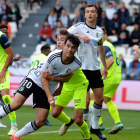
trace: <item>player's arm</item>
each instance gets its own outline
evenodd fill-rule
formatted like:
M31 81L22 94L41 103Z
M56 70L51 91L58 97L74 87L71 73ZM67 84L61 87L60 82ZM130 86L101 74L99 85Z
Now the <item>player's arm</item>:
M8 56L7 57L6 62L1 72L0 73L0 83L5 81L6 79L5 80L6 74L6 72L9 66L13 59L14 53L13 55L13 50L12 49L9 41L6 35L4 34L2 34L1 37L1 42L0 42L2 47L3 47Z
M59 86L55 91L53 95L53 96L57 96L61 94L61 91L63 87L63 83L61 81L59 85Z
M140 57L140 53L139 46L138 45L134 45L133 47L133 51L135 51Z
M54 76L47 71L48 72L44 72L43 70L42 74L45 79L54 81L63 82L68 82L74 73L74 72L71 73L65 76L60 76L62 77L58 76Z
M72 34L77 37L81 39L86 43L90 43L90 39L85 35L78 34L78 30L80 30L80 25L78 24L76 24L72 26L68 29L68 31L71 35Z
M107 58L107 63L106 61L107 66L107 70L111 67L114 62L114 60L113 56L109 56L111 57Z
M49 86L49 81L46 79L41 75L41 81L45 92L48 98L48 101L53 108L55 104L55 101L52 94L51 94Z
M104 76L104 80L107 76L107 66L105 58L105 50L102 43L102 41L101 39L98 43L98 51L102 62L103 66L104 67L102 72L102 76Z
M15 58L14 57L11 63L10 64L11 66L13 62L22 61L23 57L24 56L19 56Z

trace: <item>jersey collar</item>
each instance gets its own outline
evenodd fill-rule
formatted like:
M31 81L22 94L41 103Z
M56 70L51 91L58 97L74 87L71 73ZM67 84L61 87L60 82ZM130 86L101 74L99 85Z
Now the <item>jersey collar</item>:
M85 23L88 27L92 29L96 29L97 26L95 24L95 28L89 27L86 22Z

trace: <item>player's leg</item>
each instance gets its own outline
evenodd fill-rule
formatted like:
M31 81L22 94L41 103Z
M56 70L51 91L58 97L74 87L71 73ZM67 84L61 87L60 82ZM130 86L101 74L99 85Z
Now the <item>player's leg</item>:
M106 83L105 82L104 95L104 101L106 105L107 106L110 113L113 119L114 119L115 125L111 131L109 131L109 134L115 134L119 131L123 129L123 124L122 124L120 119L119 114L117 107L111 99L112 98L113 98L117 89L119 85L120 84L108 85L106 87Z
M87 94L86 96L87 89L87 85L83 86L82 86L78 88L74 91L74 98L73 96L75 105L74 117L74 120L75 122L79 127L82 133L84 140L91 140L89 132L87 123L83 120L83 116L84 110L86 107L86 98Z
M48 102L48 99L44 90L35 84L31 79L27 79L30 83L32 82L30 89L30 90L33 94L33 108L35 108L35 120L32 120L34 121L28 123L20 130L11 136L11 140L20 140L20 137L24 135L26 135L33 132L37 130L44 125L48 115L50 106Z
M42 108L35 108L35 120L32 121L26 124L23 128L18 131L13 135L11 136L11 140L17 140L15 139L19 140L21 139L19 138L23 136L34 132L40 128L44 125L48 115L49 111L49 110Z
M52 125L49 121L48 118L45 123L45 125L49 126L53 126ZM49 114L52 110L52 107L50 105Z
M90 90L89 92L90 88L89 86L87 90L86 103L86 109L84 109L83 118L87 123L88 116L89 114L89 110L90 96Z
M98 123L100 131L103 131L105 128L104 124L103 126L102 114L99 119L99 122ZM91 108L93 108L94 100L95 100L94 93L92 91L90 94L90 102Z
M89 79L90 88L91 87L93 92L94 92L95 99L92 110L93 113L92 126L90 129L90 132L95 134L101 139L106 140L106 137L101 133L98 125L99 119L101 115L102 106L103 100L103 88L104 86L102 78L100 71L101 70L95 70L97 71L91 71L90 73L91 75Z

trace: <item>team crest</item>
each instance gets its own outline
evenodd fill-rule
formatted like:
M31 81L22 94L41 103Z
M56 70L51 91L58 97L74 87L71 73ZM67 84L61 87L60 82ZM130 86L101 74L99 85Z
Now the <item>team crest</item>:
M99 37L99 33L96 33L96 37Z
M18 90L21 91L25 90L24 89L24 87L22 87Z
M69 69L68 67L67 73L70 73L71 71L70 67Z

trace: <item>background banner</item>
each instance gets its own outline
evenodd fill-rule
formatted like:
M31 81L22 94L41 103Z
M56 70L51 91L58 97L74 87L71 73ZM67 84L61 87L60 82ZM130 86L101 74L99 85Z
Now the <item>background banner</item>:
M140 87L140 81L135 81L129 80L131 81L125 80L123 80L119 86L117 90L113 99L112 99L116 105L117 105L118 109L125 110L140 110L140 90L139 85ZM13 99L14 97L13 93L15 92L18 87L18 86L20 83L24 78L22 75L22 77L20 76L11 76L10 81L11 86L10 93L11 98ZM26 101L24 104L25 105L31 105L32 107L32 94ZM74 107L74 101L72 100L68 105L68 107ZM104 103L103 108L107 108L105 104Z

